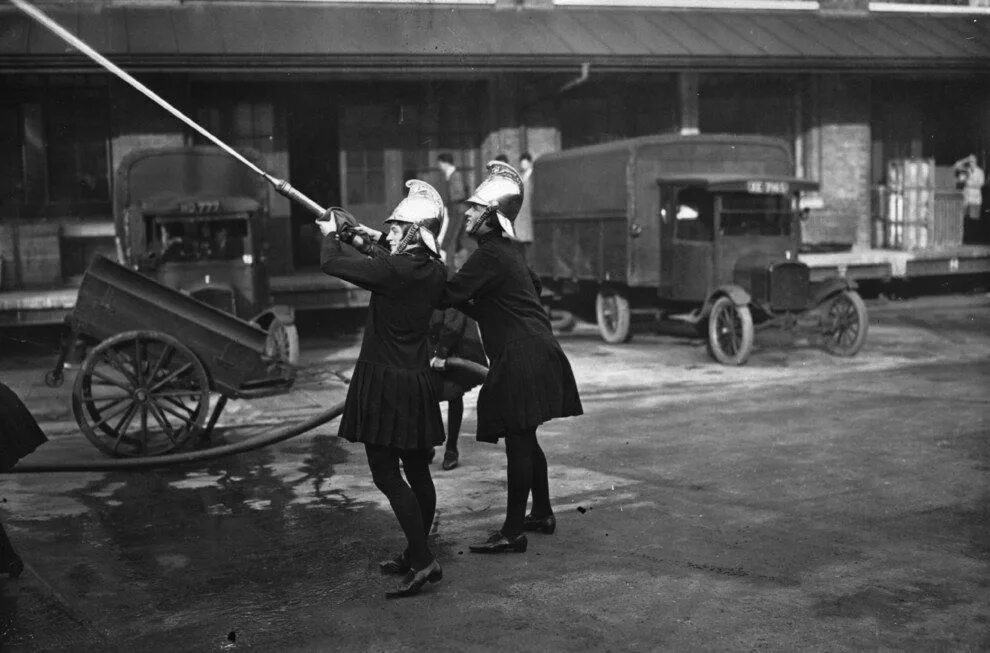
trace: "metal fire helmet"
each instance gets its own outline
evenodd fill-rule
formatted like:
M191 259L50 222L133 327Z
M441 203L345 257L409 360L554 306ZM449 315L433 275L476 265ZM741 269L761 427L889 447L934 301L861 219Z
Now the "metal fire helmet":
M496 212L497 219L503 230L508 236L515 238L513 223L521 208L523 197L523 183L519 174L510 164L500 161L494 160L487 163L488 176L476 189L466 202L488 207Z
M406 245L417 233L424 244L433 254L439 256L439 247L437 242L446 211L444 203L438 192L427 182L417 179L407 180L405 185L409 190L407 196L396 206L391 215L385 222L398 222L413 225L402 242L398 251L402 251Z

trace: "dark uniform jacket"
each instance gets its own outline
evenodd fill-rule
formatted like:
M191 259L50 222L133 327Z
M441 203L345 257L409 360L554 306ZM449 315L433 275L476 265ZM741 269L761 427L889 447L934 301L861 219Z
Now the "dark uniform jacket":
M338 434L348 440L406 449L421 449L440 444L444 441L443 426L429 370L430 351L428 333L431 316L441 297L446 273L444 265L421 250L390 256L382 246L375 245L367 256L331 235L323 239L320 267L325 273L343 279L372 292L360 354L351 380Z
M533 428L552 418L580 415L583 411L570 364L553 335L549 319L540 301L540 283L528 268L516 244L494 232L479 239L478 248L446 285L442 305L456 307L478 322L485 351L490 361L490 371L478 397L478 440L495 441L509 433Z

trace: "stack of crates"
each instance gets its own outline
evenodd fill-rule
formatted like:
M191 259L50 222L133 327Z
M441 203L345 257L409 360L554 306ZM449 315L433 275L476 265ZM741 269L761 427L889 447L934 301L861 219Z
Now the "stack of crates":
M915 250L928 248L933 242L935 203L935 165L933 159L896 159L888 162L887 177L887 193L884 216L884 245L889 248L900 250Z

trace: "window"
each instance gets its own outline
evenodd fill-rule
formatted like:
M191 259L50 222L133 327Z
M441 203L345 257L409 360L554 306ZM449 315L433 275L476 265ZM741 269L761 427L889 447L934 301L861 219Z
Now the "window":
M399 112L396 107L383 105L364 105L348 107L344 110L341 125L341 140L344 153L342 159L344 166L345 196L347 204L382 204L386 203L385 136L397 121Z
M21 132L20 128L21 116L17 105L0 105L0 210L4 213L13 212L12 207L23 202L23 165Z
M205 106L200 108L198 114L199 122L210 132L236 150L253 149L263 155L270 155L274 150L276 120L273 104L269 99L243 99L231 92L218 91L202 99ZM197 143L204 145L213 145L213 143L197 133Z
M28 76L5 77L0 83L0 181L0 215L23 217L47 216L64 217L108 216L110 210L109 107L106 79L101 76L69 75Z
M712 194L702 188L686 188L678 191L675 209L675 235L677 239L691 241L709 241L713 240L714 208L714 198Z
M702 133L752 134L782 138L793 146L795 132L796 92L794 79L786 76L751 75L702 75L699 92L699 127Z
M109 201L108 161L107 150L109 132L106 95L86 88L67 88L49 106L47 125L49 198L53 202L67 202L73 204L80 204Z
M564 149L646 135L675 132L677 127L677 91L671 75L652 76L624 76L611 80L591 80L561 94L554 99L557 106L555 113L559 121L562 143ZM554 92L554 88L536 87L526 91L537 98Z
M725 236L788 236L791 232L792 210L792 198L780 195L756 195L745 193L726 193L721 195L722 205L720 220L721 234Z
M347 201L351 204L375 204L385 202L385 184L384 151L379 148L369 150L348 150L346 156Z
M187 262L211 260L241 260L248 251L249 240L248 223L246 218L208 218L199 215L196 219L184 218L159 218L148 232L147 250L158 255L162 263L177 261Z

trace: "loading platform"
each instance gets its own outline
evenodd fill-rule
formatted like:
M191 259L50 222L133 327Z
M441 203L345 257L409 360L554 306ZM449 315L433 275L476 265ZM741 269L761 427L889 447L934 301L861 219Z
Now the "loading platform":
M862 281L876 281L909 280L932 277L990 274L990 245L963 245L928 250L906 251L871 249L837 252L800 254L799 259L810 266L812 281L837 276ZM367 305L370 293L350 284L329 277L318 271L307 271L289 275L271 277L270 285L274 303L292 306L297 310L328 310L361 308ZM73 286L47 290L24 290L0 292L0 327L10 327L60 323L74 309L78 289Z

